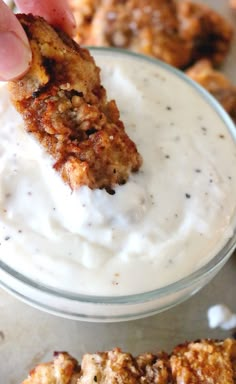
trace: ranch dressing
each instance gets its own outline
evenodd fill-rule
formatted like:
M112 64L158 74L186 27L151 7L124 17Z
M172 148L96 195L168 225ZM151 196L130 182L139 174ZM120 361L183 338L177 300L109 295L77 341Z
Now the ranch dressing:
M1 158L0 167L0 258L4 262L33 280L53 287L83 294L100 295L127 295L153 290L181 279L205 264L217 253L232 235L235 227L236 203L236 144L221 118L192 85L152 62L121 54L102 54L95 51L95 58L102 71L102 81L107 90L108 99L116 99L127 132L136 145L143 158L143 165L138 173L133 173L125 185L116 187L114 196L103 190L94 190L84 187L72 192L52 167L53 161L24 129L22 119L11 105L5 84L0 87L0 154Z

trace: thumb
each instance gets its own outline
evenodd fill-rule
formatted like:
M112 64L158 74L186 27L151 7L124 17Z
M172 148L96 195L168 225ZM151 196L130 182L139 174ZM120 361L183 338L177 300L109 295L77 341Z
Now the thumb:
M15 16L7 6L2 0L0 0L0 80L5 81L12 80L24 74L27 70L31 61L31 52L29 44L25 33L22 27Z

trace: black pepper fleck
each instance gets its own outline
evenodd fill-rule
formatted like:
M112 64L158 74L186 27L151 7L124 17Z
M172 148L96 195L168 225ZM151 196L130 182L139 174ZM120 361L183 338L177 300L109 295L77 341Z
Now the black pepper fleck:
M188 200L189 199L191 198L191 195L188 193L186 193L185 196Z
M227 177L229 178L227 179L232 180L232 177L230 176Z
M167 105L166 110L172 110L172 107L168 106Z
M170 158L170 155L167 154L166 156L165 154L165 158L168 159Z
M18 230L18 233L22 233L22 230Z
M219 134L219 138L224 139L226 137L222 134Z
M7 236L3 239L6 241L8 241L10 238L10 236Z
M111 195L115 195L116 191L115 193L115 190L108 188L106 188L106 192ZM121 183L121 185L122 185L122 184Z
M210 181L208 182L213 183L213 180L211 179L208 180Z
M197 173L201 173L201 169L195 169L196 174Z

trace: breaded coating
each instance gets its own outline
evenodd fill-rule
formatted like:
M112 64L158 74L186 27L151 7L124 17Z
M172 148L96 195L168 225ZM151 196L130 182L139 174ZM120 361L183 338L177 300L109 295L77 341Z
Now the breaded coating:
M236 88L224 74L214 69L211 62L206 59L202 59L196 63L186 71L186 74L205 88L218 100L229 114L235 119L236 117Z
M224 342L216 342L208 340L191 343L187 343L176 347L173 352L170 360L173 382L185 384L202 384L206 383L213 384L235 384L236 364L236 342L227 338Z
M48 363L44 363L40 364L33 369L30 373L28 378L21 383L24 384L76 384L79 372L80 372L80 368L77 361L66 352L62 352L58 353L54 353L55 357L53 361Z
M106 92L100 81L100 70L96 65L88 50L82 48L62 32L51 27L44 19L30 15L18 15L19 20L24 28L29 39L33 57L31 67L24 77L10 83L9 87L13 103L24 119L27 131L33 134L55 161L54 167L61 175L64 180L73 190L85 184L91 188L105 188L113 193L112 188L117 184L125 184L131 171L138 171L142 161L135 145L125 132L124 125L119 118L119 112L114 100L107 102Z
M182 344L176 347L170 356L163 352L156 354L147 353L134 357L128 353L124 353L118 348L111 351L84 355L80 367L77 362L66 353L61 353L50 363L38 365L30 374L28 378L21 384L95 384L93 383L103 384L203 384L207 383L212 384L234 384L236 377L236 340L227 339L221 342L208 340Z
M111 351L92 354L84 354L81 364L81 375L78 381L79 384L85 384L92 383L96 382L100 384L117 384L119 383L134 384L138 382L141 375L141 371L140 371L134 358L130 354L121 352L121 350L117 348Z
M128 0L124 1L116 0L97 0L93 2L89 0L70 0L78 24L77 41L82 44L87 45L109 46L126 48L130 50L153 56L179 68L185 68L199 58L207 57L216 65L222 62L229 50L233 34L233 30L230 24L219 14L205 5L191 2L187 0L176 1L172 0Z
M76 22L76 26L77 30L76 29L77 40L79 43L85 41L85 40L89 33L90 24L92 21L96 11L100 4L100 0L69 0L69 2L70 6L75 18Z
M214 10L203 4L196 3L187 0L177 2L177 10L179 22L179 32L181 37L185 40L191 42L192 46L192 63L201 58L208 58L214 65L218 65L222 63L228 53L233 36L233 29L229 22Z
M98 0L95 9L90 13L90 17L81 24L81 12L80 14L77 39L80 43L86 45L109 46L124 48L158 58L176 67L185 67L191 60L191 45L180 37L178 33L178 21L176 11L176 6L174 0L128 0L124 2L117 0ZM74 11L77 2L77 9L75 16L82 10L82 15L87 4L87 0L72 0ZM85 30L85 33L80 31Z

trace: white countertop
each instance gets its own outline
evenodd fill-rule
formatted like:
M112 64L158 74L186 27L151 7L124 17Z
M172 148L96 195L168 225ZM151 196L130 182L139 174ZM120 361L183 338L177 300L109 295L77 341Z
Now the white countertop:
M233 331L210 330L208 326L206 313L209 306L219 303L223 303L229 306L236 313L235 287L236 277L236 252L217 276L212 280L210 284L190 299L174 308L160 314L144 319L129 322L106 324L87 323L63 319L37 310L19 301L0 289L0 380L0 384L19 384L26 377L29 370L37 363L51 359L53 351L66 350L79 359L84 352L93 352L105 350L118 346L124 350L136 354L147 351L169 350L175 345L184 341L207 337L212 338L224 338L232 335ZM231 20L236 28L236 16L228 9L228 0L209 0L205 2L219 11ZM236 41L225 64L224 72L230 76L234 82L236 57Z

